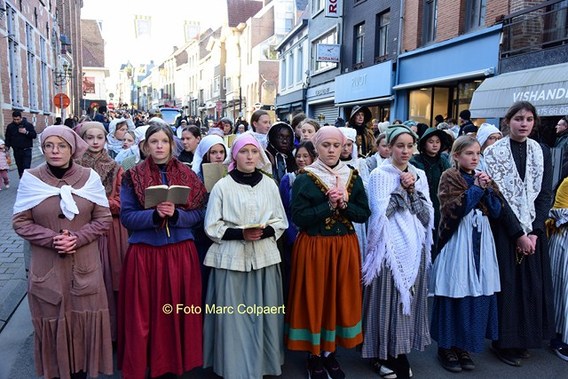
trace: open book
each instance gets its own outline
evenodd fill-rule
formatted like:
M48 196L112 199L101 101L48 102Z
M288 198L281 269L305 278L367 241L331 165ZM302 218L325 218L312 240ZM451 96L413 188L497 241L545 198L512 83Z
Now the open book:
M263 229L268 225L277 221L279 221L279 219L270 219L262 223L253 224L249 224L237 226L235 226L235 228L240 229L246 229L259 228Z
M227 167L222 163L202 163L202 171L204 180L204 184L208 193L210 193L214 186L219 180L227 175Z
M168 187L167 185L158 185L156 186L151 186L145 189L145 202L144 206L146 209L151 208L162 202L167 201L171 202L178 205L183 205L187 203L190 192L190 187L179 185L173 185Z

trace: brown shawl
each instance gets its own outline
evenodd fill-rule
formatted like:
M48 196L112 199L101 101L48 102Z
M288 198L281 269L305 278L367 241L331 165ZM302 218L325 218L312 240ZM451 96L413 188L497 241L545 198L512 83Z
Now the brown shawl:
M182 208L187 209L198 209L203 208L206 196L206 190L203 184L192 170L173 156L166 164L166 176L168 185L181 185L190 187L191 189L187 202ZM145 204L145 189L151 186L160 185L164 184L162 178L159 168L150 155L148 158L125 173L123 181L134 188L134 191L141 205Z
M77 159L75 162L84 167L92 168L101 178L107 197L111 195L113 188L114 181L116 180L120 166L115 160L110 157L105 149L100 152L95 154L88 150L83 154L81 158Z
M461 220L465 215L463 214L465 206L465 193L469 188L467 183L458 169L454 168L450 168L442 173L438 190L438 195L440 202L440 209L441 217L438 231L439 237L437 249L439 252L457 229ZM484 215L489 215L488 208L483 197L477 205ZM492 189L500 198L501 196L497 184L491 180L491 184L487 187Z

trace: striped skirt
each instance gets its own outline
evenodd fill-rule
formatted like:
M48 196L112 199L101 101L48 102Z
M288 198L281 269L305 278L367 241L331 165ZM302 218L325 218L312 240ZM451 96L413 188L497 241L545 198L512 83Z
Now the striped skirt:
M356 233L342 236L310 236L301 232L293 247L291 281L287 311L285 337L287 347L291 350L308 351L315 355L323 351L335 351L338 345L347 348L354 347L362 342L361 313L362 306L361 269L361 259Z
M568 227L565 226L558 229L550 236L549 243L549 252L551 264L552 277L554 300L554 304L555 324L556 332L562 334L562 339L564 343L568 343Z
M427 299L426 251L423 250L415 286L414 296L412 297L410 315L403 315L399 292L396 288L390 269L383 264L380 275L374 279L372 283L364 288L363 318L364 341L362 351L362 358L377 358L385 360L390 356L395 357L401 354L407 354L413 349L422 351L426 345L431 343L428 320Z

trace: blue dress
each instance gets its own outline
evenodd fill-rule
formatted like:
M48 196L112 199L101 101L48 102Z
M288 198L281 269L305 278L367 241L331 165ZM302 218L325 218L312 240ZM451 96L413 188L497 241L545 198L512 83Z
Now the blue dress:
M482 214L479 208L480 203L483 199L491 218L497 218L501 211L501 202L497 194L490 189L484 190L474 184L474 175L459 171L469 188L464 192L463 212L460 216L460 225L437 256L432 268L430 291L434 295L431 337L438 342L440 348L448 349L454 347L471 352L482 352L485 347L485 338L496 339L498 335L497 301L495 293L500 290L499 274L494 242L487 216Z

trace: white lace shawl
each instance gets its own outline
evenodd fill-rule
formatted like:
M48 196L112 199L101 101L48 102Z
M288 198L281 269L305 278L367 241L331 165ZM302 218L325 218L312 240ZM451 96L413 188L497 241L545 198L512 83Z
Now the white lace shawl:
M88 180L82 188L76 189L68 185L60 187L54 187L43 182L38 178L25 170L18 187L16 200L14 205L13 214L19 213L32 208L36 206L46 199L53 196L61 196L60 207L62 212L68 220L73 220L75 215L79 214L79 210L75 201L72 195L79 196L104 207L109 207L109 203L99 175L91 168Z
M484 154L487 172L498 185L501 192L522 226L524 232L528 234L532 231L532 223L536 217L535 207L534 203L541 190L544 168L544 161L542 149L538 142L531 139L527 139L527 155L526 170L524 182L521 179L517 170L510 145L510 137L505 137L494 144L488 147Z
M392 192L400 186L400 170L392 165L390 159L386 162L372 171L369 181L369 196L371 215L368 228L366 257L363 268L363 280L365 285L369 285L374 279L380 275L383 264L391 270L394 282L400 296L404 314L410 314L410 306L412 298L411 290L415 283L421 262L422 251L426 250L427 268L431 265L430 252L433 240L433 222L434 216L432 204L430 199L427 179L425 173L409 164L409 171L418 179L415 184L415 190L422 193L426 200L430 215L428 227L424 227L416 215L411 214L409 210L397 211L390 218L386 218L386 211Z

